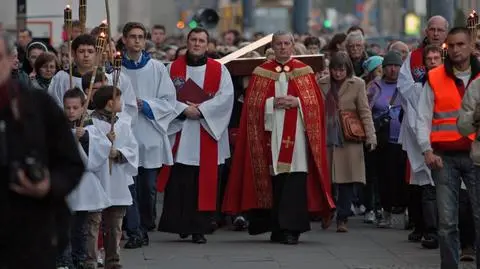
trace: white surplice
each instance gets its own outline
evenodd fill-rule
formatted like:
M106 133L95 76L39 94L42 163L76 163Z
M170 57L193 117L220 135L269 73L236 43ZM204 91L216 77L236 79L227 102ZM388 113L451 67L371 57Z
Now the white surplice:
M137 117L137 106L135 94L131 83L128 77L124 74L120 76L118 87L122 93L122 112L117 116L122 117L127 116L132 120ZM48 89L48 92L59 106L59 107L63 108L63 97L65 93L70 87L70 77L68 72L61 70L53 77ZM72 77L73 87L77 87L83 90L82 83L82 77ZM108 81L109 86L113 84L112 74L106 74Z
M119 150L126 160L126 163L117 163L113 162L111 175L109 172L109 161L106 161L107 171L100 178L101 183L106 192L112 206L128 206L132 204L132 197L130 192L128 186L134 183L133 178L138 172L138 145L131 129L130 121L125 118L119 118L115 124L115 130L116 137L112 146L116 149ZM96 118L92 118L94 126L99 129L102 134L106 137L106 134L110 132L111 127L110 123Z
M266 100L265 109L265 131L271 131L271 141L272 161L271 174L275 176L279 174L278 167L277 168L279 154L282 141L285 113L285 109L278 109L274 108L274 97L271 97ZM290 172L308 172L307 145L300 99L297 97L299 105L298 108L296 130L295 137L290 139L295 141L292 161L290 169ZM281 72L278 81L275 82L275 97L283 97L287 96L288 90L288 81L284 72Z
M203 119L197 120L192 120L188 119L182 120L176 119L172 121L169 127L170 142L172 147L177 133L181 131L180 141L175 158L175 163L181 163L186 165L199 166L200 158L200 126L203 126L207 131L218 143L218 164L223 164L226 159L230 158L230 150L228 132L227 131L233 107L234 97L234 89L230 74L225 66L222 64L219 89L213 98L204 102L198 107L203 116ZM186 80L190 79L196 83L200 88L203 88L206 68L206 64L201 66L187 66ZM180 115L189 105L176 101L176 116Z
M61 70L55 74L52 79L49 85L48 92L51 97L55 100L59 107L63 108L63 97L65 93L70 87L70 76L68 72L69 71ZM77 87L82 89L82 78L73 76L72 79L73 87Z
M175 88L166 68L164 64L154 59L150 59L144 67L137 69L129 69L123 66L122 71L129 77L137 98L144 100L150 107L153 113L154 119L148 119L142 112L138 112L138 117L132 123L133 131L139 145L139 166L146 168L157 168L161 167L165 164L172 165L173 161L172 153L167 134L169 124L175 116L176 94Z
M67 203L72 211L96 211L101 210L110 206L110 200L100 182L99 176L103 175L108 172L108 167L107 162L111 144L109 140L94 126L90 125L85 127L86 132L88 132L88 156L81 145L78 142L79 152L86 168L79 185L67 196Z
M411 179L410 184L415 185L433 185L433 182L430 170L425 163L423 154L417 140L416 131L416 123L418 115L418 101L423 88L422 83L413 81L410 65L411 52L401 67L397 84L399 91L399 95L404 114L402 121L399 137L399 143L402 144L402 149L407 152L408 160L411 166Z

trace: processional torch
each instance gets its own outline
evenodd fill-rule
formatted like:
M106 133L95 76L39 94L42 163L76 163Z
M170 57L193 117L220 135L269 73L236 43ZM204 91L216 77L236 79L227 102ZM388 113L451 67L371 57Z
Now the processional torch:
M79 15L79 19L81 27L81 33L84 34L85 34L86 30L86 26L87 10L87 0L79 0L79 10L78 8Z
M441 52L442 57L442 61L446 61L444 60L446 59L448 54L447 47L446 43L443 43L441 47L442 51Z
M472 44L474 44L476 43L477 33L477 28L479 24L479 15L477 14L475 10L473 10L470 14L467 19L467 28L469 29L471 36Z
M95 49L96 47L96 58L95 65L93 68L92 78L91 78L89 86L87 95L87 99L84 108L84 115L86 115L87 113L88 106L92 98L93 94L93 85L94 85L97 72L102 62L101 58L105 47L106 39L105 33L102 32L97 38L96 44ZM84 116L84 118L81 123L81 127L83 127L85 122L86 117Z
M114 86L112 99L115 102L117 94L118 94L118 86L121 72L122 62L122 57L120 52L117 52L114 58L113 65L113 74L112 72L113 86ZM115 125L116 114L112 109L111 120L111 126L110 133L113 133ZM112 173L112 169L113 161L112 159L109 159L109 168L110 174ZM113 141L112 144L111 150L113 150Z
M66 31L67 37L68 46L69 64L69 89L73 88L73 72L72 51L71 41L72 35L72 10L70 6L71 5L67 5L64 10L64 26Z

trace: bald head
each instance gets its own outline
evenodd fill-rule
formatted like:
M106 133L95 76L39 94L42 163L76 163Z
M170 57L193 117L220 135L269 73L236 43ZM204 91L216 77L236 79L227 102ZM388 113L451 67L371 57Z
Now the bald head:
M401 41L395 41L390 47L390 51L395 51L399 53L402 57L402 59L404 62L407 57L409 52L409 50L408 45L405 43Z
M425 30L425 34L427 38L428 43L432 45L441 46L444 41L445 41L447 35L449 24L448 26L448 22L444 17L440 16L434 16L429 19L427 23L427 27Z
M427 29L431 26L435 24L435 25L439 25L443 24L445 29L448 30L449 26L448 22L443 16L437 15L436 16L432 16L427 22Z

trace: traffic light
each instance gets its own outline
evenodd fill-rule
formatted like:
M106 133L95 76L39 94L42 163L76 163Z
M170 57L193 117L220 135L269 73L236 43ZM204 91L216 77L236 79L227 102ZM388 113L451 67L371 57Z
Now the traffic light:
M177 28L180 29L184 29L185 27L185 23L182 21L178 21L177 24Z
M328 20L324 20L323 25L324 28L331 28L332 26L332 21L327 19Z
M190 24L188 24L191 29L197 28L198 26L198 25L197 21L193 20L188 23Z

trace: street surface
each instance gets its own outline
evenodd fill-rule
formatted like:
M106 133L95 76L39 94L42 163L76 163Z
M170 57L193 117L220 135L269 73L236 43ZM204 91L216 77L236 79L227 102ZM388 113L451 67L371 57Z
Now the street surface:
M189 268L198 269L322 269L381 269L385 268L396 269L428 269L439 268L439 250L423 250L419 244L407 242L408 231L403 230L403 216L396 215L394 229L379 229L372 225L363 223L363 218L357 217L349 221L349 233L340 234L335 232L334 224L328 231L323 231L318 223L313 223L312 230L302 236L300 244L296 246L289 246L269 243L269 235L250 236L245 232L236 232L225 229L219 230L215 234L207 236L208 243L204 245L194 245L189 240L181 241L176 235L157 232L150 233L150 245L141 249L130 250L122 249L122 258L125 269L185 269ZM463 264L461 268L475 268L474 263Z

